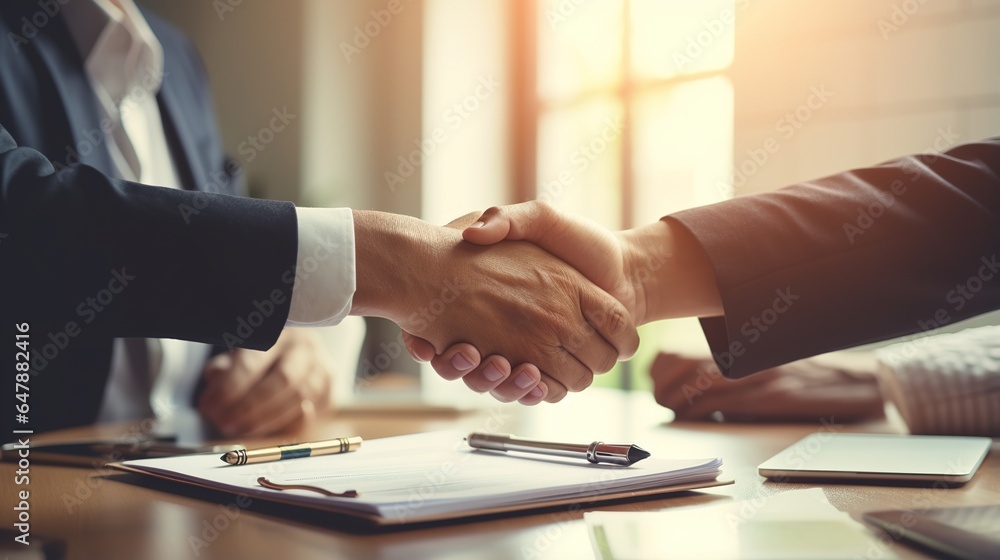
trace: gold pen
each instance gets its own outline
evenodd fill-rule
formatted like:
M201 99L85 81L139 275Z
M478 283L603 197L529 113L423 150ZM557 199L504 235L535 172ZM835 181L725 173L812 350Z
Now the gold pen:
M360 447L363 441L361 437L354 436L323 441L291 444L250 450L242 449L227 452L221 456L221 460L231 465L242 465L298 458L302 457L317 456L350 452L355 451Z

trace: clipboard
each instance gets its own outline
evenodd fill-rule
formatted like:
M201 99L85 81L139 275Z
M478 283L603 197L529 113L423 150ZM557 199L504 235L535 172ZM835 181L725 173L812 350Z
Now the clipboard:
M252 499L293 506L320 512L349 516L373 525L384 527L413 525L434 522L512 513L528 513L532 511L585 503L587 507L595 507L605 503L625 500L660 497L688 491L724 486L734 484L734 479L716 480L704 482L681 484L661 488L637 491L628 491L597 495L583 495L575 498L540 501L535 503L474 509L451 513L410 517L402 521L375 515L346 511L335 504L327 504L303 503L292 495L277 492L267 495L254 495ZM178 478L134 468L120 462L106 465L111 468L124 472L149 476L154 478L216 491L232 493L212 485L186 481Z
M280 504L310 511L348 516L373 526L392 527L578 505L588 508L614 501L648 498L732 484L733 480L721 480L718 459L651 463L645 475L635 467L598 466L584 462L555 458L542 460L489 451L453 449L461 434L446 432L370 440L356 453L307 458L235 467L223 466L216 455L208 455L111 463L110 467L119 471L147 476L187 486L223 492L232 495L246 495L253 501ZM351 463L362 464L361 454L367 451L373 454L410 449L414 446L433 449L435 445L445 448L444 461L455 461L454 457L471 457L467 471L443 486L469 485L474 489L468 499L448 499L444 505L418 507L404 515L395 515L396 501L377 511L360 509L366 498L378 493L369 491L364 482L358 482L356 488L361 494L359 498L329 498L308 492L272 490L246 481L252 480L254 468L270 465L292 467L282 475L292 482L330 470L330 478L337 479L339 470L349 470ZM526 474L558 472L571 474L566 479L608 479L610 475L621 477L617 481L567 485L547 496L545 488L536 488L537 497L515 500L507 498L516 494L500 483L495 489L481 488L475 479L485 469L497 467ZM406 470L415 460L396 463L382 478L390 483L399 477L413 481L420 472ZM697 465L684 471L657 471L657 466L669 464ZM203 472L184 467L196 464L203 465ZM248 476L241 479L238 469L247 470ZM482 474L485 479L495 470ZM345 485L333 487L345 491Z

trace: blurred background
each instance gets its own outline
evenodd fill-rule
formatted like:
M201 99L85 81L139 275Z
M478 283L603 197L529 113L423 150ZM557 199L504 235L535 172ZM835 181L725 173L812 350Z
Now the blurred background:
M311 205L386 210L444 223L464 213L537 197L616 229L647 223L676 210L782 186L909 153L937 150L1000 133L1000 0L983 0L421 0L139 0L187 32L202 53L211 81L226 148L243 165L253 195ZM398 329L384 321L356 320L327 331L332 351L345 373L340 398L387 373L432 401L473 402L480 396L418 368L400 347ZM647 367L659 349L698 351L706 347L696 321L680 320L644 327L642 348L634 360L597 379L600 385L648 388ZM275 109L295 115L286 129L267 130ZM976 322L997 322L996 314Z

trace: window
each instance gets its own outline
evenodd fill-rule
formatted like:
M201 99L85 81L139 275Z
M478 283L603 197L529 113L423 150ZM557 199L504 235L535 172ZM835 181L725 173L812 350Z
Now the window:
M535 148L522 159L535 167L535 190L524 195L546 200L563 209L589 217L610 228L621 229L655 221L666 214L689 207L711 203L731 196L734 113L732 87L728 72L733 62L735 6L733 0L599 0L538 0L533 7L536 77L533 90L534 102L526 112L535 117ZM643 372L658 350L657 337L692 335L691 321L645 326L643 347L635 363ZM627 367L599 379L602 384L629 387L633 384Z
M732 190L733 100L730 74L734 47L734 0L496 0L471 3L458 0L428 0L425 6L423 116L424 138L440 127L449 134L423 166L423 217L437 224L483 206L538 198L617 230L654 221L670 212L727 198ZM660 322L643 328L643 345L633 362L637 371L646 371L664 336L687 347L706 344L694 320ZM448 109L469 95L481 77L493 77L502 85L456 128L449 128ZM462 386L441 381L429 367L422 368L425 400L463 403L470 397ZM597 379L604 386L633 387L630 369L627 365ZM635 387L648 385L647 376L636 376Z

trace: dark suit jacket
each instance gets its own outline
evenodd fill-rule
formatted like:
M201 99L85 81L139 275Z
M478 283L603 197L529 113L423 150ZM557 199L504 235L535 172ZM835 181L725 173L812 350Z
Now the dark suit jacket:
M714 205L680 212L671 216L692 231L713 264L726 316L700 321L718 365L728 377L738 377L808 356L925 331L1000 308L1000 137L959 146L941 155L916 155L762 194L742 197Z
M61 17L52 18L33 35L22 28L39 9L37 2L17 0L0 3L0 166L0 337L7 383L12 385L16 324L30 324L29 428L37 431L91 422L96 416L108 375L113 337L160 337L184 339L229 347L269 348L280 333L288 312L297 246L297 225L293 204L231 196L242 189L223 152L203 68L191 44L176 30L150 13L145 14L165 53L165 80L157 98L169 143L183 183L183 190L146 186L109 178L112 168L96 100L85 73L82 60ZM3 440L9 440L16 392L3 390Z

